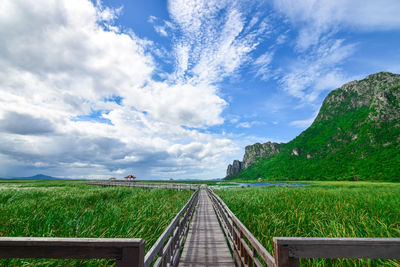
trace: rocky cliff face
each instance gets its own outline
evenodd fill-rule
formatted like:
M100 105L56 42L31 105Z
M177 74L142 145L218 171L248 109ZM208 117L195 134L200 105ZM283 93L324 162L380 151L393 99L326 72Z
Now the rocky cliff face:
M226 176L226 177L230 177L238 174L243 170L242 166L243 166L242 162L238 160L234 160L232 164L229 164L227 169Z
M243 162L238 164L240 171L236 168L234 172L228 170L228 177L250 180L260 178L268 180L278 179L283 180L287 179L296 180L300 179L331 180L377 180L400 181L399 175L400 171L400 75L384 72L368 75L365 79L358 81L352 81L333 91L326 97L315 120L311 126L290 142L285 144L268 143L262 144L256 144L246 147Z
M382 72L373 74L360 81L352 81L333 91L327 96L322 105L319 113L314 123L329 120L337 116L340 116L350 111L359 109L363 107L369 107L371 112L368 117L370 120L379 121L391 121L400 117L400 110L398 107L400 100L399 79L400 75L386 72Z
M270 142L267 142L263 144L257 143L253 145L246 146L243 161L234 160L232 164L229 164L227 170L226 177L231 177L239 173L255 163L258 159L263 158L269 158L279 153L283 149L283 144Z
M263 144L257 143L253 145L246 146L243 161L243 169L247 169L247 168L255 163L258 159L263 158L269 158L277 154L282 150L283 146L283 144L270 142L267 142Z

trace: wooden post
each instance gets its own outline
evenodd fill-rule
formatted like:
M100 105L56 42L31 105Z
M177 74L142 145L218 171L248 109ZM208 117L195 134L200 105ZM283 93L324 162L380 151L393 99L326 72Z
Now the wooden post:
M286 245L278 245L275 241L274 245L275 249L275 258L276 266L279 267L298 267L300 266L299 261L299 259L295 258L289 256L289 247Z
M164 263L165 261L165 266L169 266L171 261L170 258L171 260L171 244L167 249L165 258L164 261L165 259Z
M257 258L257 251L254 247L252 250L252 263L255 267L255 263Z
M173 263L173 261L177 245L177 243L178 239L177 239L179 232L178 234L179 230L179 222L176 227L177 227L173 233L171 237L173 240L172 239L171 250L171 261L169 262Z
M161 259L161 266L165 267L166 266L165 259L163 256L163 248L162 246L158 253L158 255Z
M242 243L242 239L244 242L243 238L243 234L241 230L239 228L240 233L239 231L240 234L239 239L240 251L240 255L241 259L242 257L246 258L245 257L244 251L245 251Z
M137 248L123 248L122 251L121 259L117 259L116 264L117 267L140 267L144 266L144 262L145 242L144 242Z

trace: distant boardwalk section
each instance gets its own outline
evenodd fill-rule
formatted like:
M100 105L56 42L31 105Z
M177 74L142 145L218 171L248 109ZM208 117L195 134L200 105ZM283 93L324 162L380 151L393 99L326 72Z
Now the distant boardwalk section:
M178 266L184 267L193 266L235 266L232 256L230 252L223 232L221 228L214 210L210 199L207 194L206 190L200 190L198 204L196 213L190 226L182 254Z
M88 182L89 185L110 186L119 186L130 187L147 188L151 189L152 188L163 188L170 189L185 190L183 189L191 190L195 190L199 189L200 185L193 184L167 183L147 183L137 182L123 181L105 180L102 180L98 181L92 181Z

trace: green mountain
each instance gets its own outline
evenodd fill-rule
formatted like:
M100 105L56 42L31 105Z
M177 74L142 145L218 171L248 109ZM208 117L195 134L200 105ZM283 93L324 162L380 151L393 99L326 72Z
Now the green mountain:
M58 178L50 176L49 176L42 174L38 174L33 176L27 177L20 177L4 178L0 178L1 179L13 179L30 180L59 180L63 178Z
M384 72L370 75L363 80L350 82L333 91L325 98L318 115L312 125L293 140L284 144L269 143L251 145L246 148L243 162L237 161L228 167L226 179L239 179L252 180L260 178L267 180L373 180L400 181L400 75Z

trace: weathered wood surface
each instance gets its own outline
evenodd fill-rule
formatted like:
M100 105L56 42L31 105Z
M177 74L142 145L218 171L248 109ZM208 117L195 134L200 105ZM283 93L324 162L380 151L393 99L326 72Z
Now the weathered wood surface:
M175 217L170 224L164 231L152 247L145 256L144 265L146 267L150 266L154 262L153 266L177 266L180 250L183 244L184 238L186 236L193 213L198 200L199 190L197 190L181 210Z
M286 247L288 254L287 256L291 258L358 258L381 259L400 259L400 238L314 238L290 237L286 238L284 237L278 238L274 238L275 247Z
M51 238L29 237L0 237L0 258L49 258L88 259L96 258L103 259L116 259L117 266L143 266L143 262L145 246L145 241L142 239L132 238Z
M179 263L179 266L234 266L234 262L228 247L226 239L220 226L216 215L213 209L212 204L205 190L200 190L197 209L189 229L189 231Z
M229 243L233 251L235 262L237 266L268 266L272 267L276 266L274 257L270 254L268 252L252 234L226 205L221 198L210 189L207 190L207 191L212 201L214 208L223 227L224 232L228 238ZM263 262L259 262L261 258Z
M278 237L274 238L275 250L275 258L269 253L226 205L211 189L207 189L212 201L215 209L234 254L235 262L237 266L276 266L295 267L299 266L299 258L358 258L381 259L400 259L400 238L326 238ZM259 262L260 258L264 262Z
M179 190L195 190L199 189L200 185L192 184L169 183L144 183L140 182L124 181L117 181L101 180L99 181L90 181L86 184L90 185L109 186L117 186L130 187L145 188L149 189L156 188L176 189Z
M276 266L279 267L298 267L300 266L300 262L298 258L291 257L289 253L289 249L288 246L284 245L277 245L276 241L274 244L275 252L275 256Z

